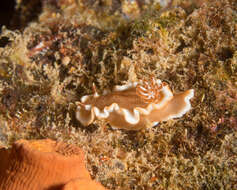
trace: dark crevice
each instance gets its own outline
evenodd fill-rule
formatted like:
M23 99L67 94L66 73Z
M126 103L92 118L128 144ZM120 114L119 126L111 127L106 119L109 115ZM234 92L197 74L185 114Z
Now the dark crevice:
M221 61L224 61L233 57L234 51L232 49L228 48L223 48L218 54L218 56Z
M1 37L0 40L0 47L3 48L4 47L11 42L8 37Z
M1 1L0 12L0 28L4 25L8 28L9 28L11 19L14 13L15 1L16 0L7 0L9 1L4 0L6 1Z

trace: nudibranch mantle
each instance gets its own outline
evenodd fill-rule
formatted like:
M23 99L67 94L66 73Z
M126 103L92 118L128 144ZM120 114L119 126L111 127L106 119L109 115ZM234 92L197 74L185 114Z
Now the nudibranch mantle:
M112 127L125 129L128 130L137 130L156 125L158 122L180 117L182 116L191 109L190 99L194 96L194 90L192 89L174 95L168 85L160 80L152 78L150 81L133 82L120 86L115 86L112 92L105 91L101 96L96 92L92 95L87 95L82 97L80 102L76 102L77 107L76 114L76 118L85 126L90 125L96 118L106 120Z

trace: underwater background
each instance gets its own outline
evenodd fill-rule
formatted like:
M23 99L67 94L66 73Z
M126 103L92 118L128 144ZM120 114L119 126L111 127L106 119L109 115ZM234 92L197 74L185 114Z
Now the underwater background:
M142 190L185 189L204 190L223 189L230 190L237 189L237 4L236 0L175 0L171 1L147 0L37 0L17 0L14 9L10 5L12 12L7 12L1 22L0 49L0 146L9 147L18 139L43 139L48 138L76 145L82 148L86 154L87 167L92 177L110 190ZM195 93L191 101L192 109L181 118L161 122L155 126L137 131L131 131L112 128L106 121L98 120L88 126L84 126L74 117L77 107L75 103L84 95L93 94L93 84L100 94L105 90L111 91L114 86L150 78L151 75L166 82L174 92L181 92L188 89L194 89Z

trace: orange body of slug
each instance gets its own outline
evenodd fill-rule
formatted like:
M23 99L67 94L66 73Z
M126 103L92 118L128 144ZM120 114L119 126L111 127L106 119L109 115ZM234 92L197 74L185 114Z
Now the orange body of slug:
M191 109L190 99L194 96L194 90L190 90L177 94L173 94L168 85L160 80L152 77L149 81L145 80L138 83L136 82L127 83L126 85L119 86L115 86L114 90L110 93L104 91L103 95L98 95L98 93L91 95L83 96L80 102L76 102L77 106L76 117L82 124L86 126L93 122L96 118L106 120L111 126L128 130L138 130L147 127L156 125L159 121L165 121L174 118L180 117L186 113L187 111Z

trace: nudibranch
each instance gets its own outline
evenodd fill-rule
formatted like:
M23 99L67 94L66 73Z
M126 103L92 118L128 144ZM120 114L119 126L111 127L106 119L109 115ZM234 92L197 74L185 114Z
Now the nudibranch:
M45 139L43 140L20 140L14 143L11 149L0 148L0 190L41 190L45 189L64 190L80 189L95 190L95 189L102 190L107 190L102 185L91 179L90 175L85 165L84 153L80 148L76 146L50 140L51 139Z
M76 102L77 107L76 114L76 118L85 126L90 125L96 118L106 120L112 127L125 129L128 130L138 130L147 127L155 126L159 122L180 117L191 109L190 99L194 96L194 90L192 89L177 94L173 94L167 83L161 81L161 80L152 78L151 80L147 81L146 80L138 82L131 82L125 85L115 87L111 93L105 92L101 95L96 92L92 95L87 95L82 97L80 102Z

